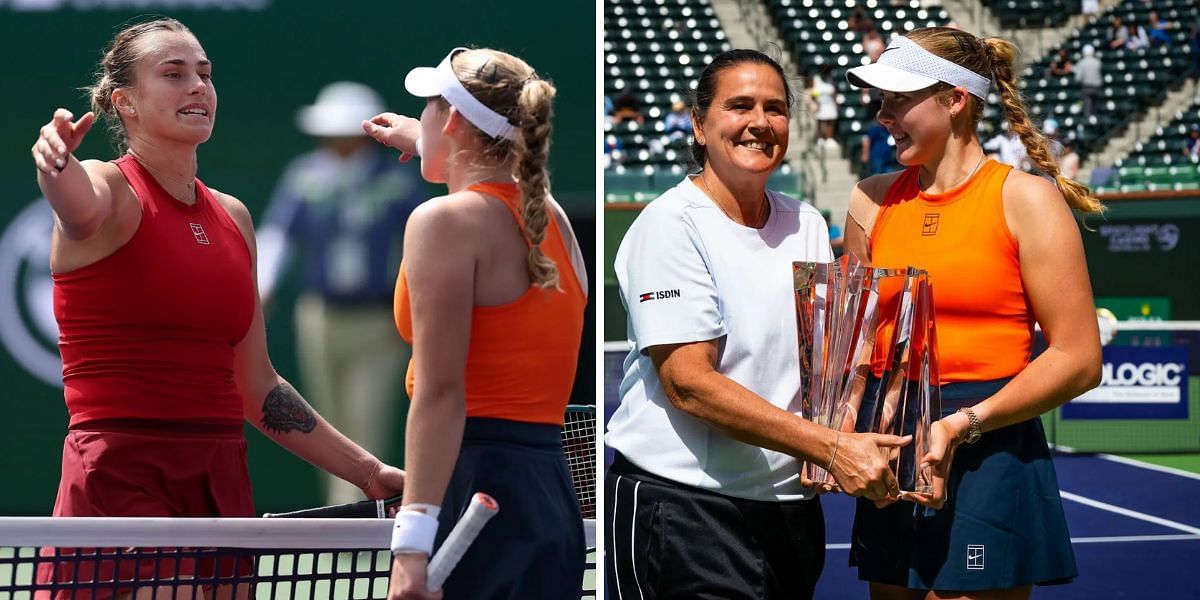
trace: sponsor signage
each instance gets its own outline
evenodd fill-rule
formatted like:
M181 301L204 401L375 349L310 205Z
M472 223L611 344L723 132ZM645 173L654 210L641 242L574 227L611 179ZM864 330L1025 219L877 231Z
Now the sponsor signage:
M1069 419L1186 419L1188 415L1188 347L1156 347L1104 346L1103 351L1103 379L1100 386L1062 406L1062 418Z

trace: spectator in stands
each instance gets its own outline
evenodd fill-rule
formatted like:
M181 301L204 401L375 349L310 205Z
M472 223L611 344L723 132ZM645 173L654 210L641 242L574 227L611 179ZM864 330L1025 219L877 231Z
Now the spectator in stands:
M1188 136L1185 140L1184 145L1184 154L1189 157L1200 157L1200 124L1193 124L1189 130Z
M664 120L664 132L671 141L676 141L683 140L692 134L692 124L690 112L686 104L682 100L677 100L672 103L671 110L666 116Z
M836 89L833 84L831 75L832 71L829 66L824 66L813 79L809 90L810 106L818 123L818 144L828 148L835 149L839 146L834 138L835 127L838 114L838 105L836 99Z
M618 96L613 102L613 123L618 124L628 121L634 121L640 125L644 123L645 118L641 111L639 102L633 94L627 92Z
M1156 12L1150 11L1148 19L1148 28L1149 42L1152 47L1158 47L1170 45L1171 39L1167 23L1159 20Z
M1085 25L1092 22L1100 12L1099 0L1082 0L1081 5L1081 11L1084 17Z
M1023 171L1028 170L1027 150L1019 135L1009 127L1007 121L1001 124L1008 133L999 133L982 145L983 149L989 152L989 157Z
M1125 48L1129 50L1136 50L1150 47L1150 41L1145 29L1142 27L1131 23L1126 26L1126 41Z
M934 285L943 417L932 425L924 463L933 466L932 493L908 496L925 508L901 504L880 507L858 499L849 556L874 599L953 598L1012 600L1029 598L1034 585L1064 584L1078 574L1052 459L1039 416L1096 386L1101 378L1100 342L1081 237L1072 210L1094 214L1104 209L1085 186L1061 176L1042 135L1030 121L1021 93L1014 43L943 28L919 29L892 43L879 63L850 69L847 77L853 85L883 87L886 97L879 118L897 137L897 158L906 170L864 180L851 192L845 244L847 251L877 267L914 266L928 271ZM985 158L976 133L988 103L992 81L1010 130L1017 132L1044 178L1018 172ZM857 424L871 427L885 359L876 355ZM1036 318L1053 346L1032 360L1033 333L1029 324ZM880 291L879 306L897 306L899 289ZM879 331L888 336L894 324L886 317ZM968 554L968 544L980 544L979 552ZM993 562L992 547L1003 555Z
M847 21L847 25L849 30L858 34L864 36L869 32L875 30L875 24L873 20L860 5L853 12Z
M1049 65L1048 71L1052 76L1061 77L1073 74L1073 63L1066 48L1060 48L1055 55Z
M1115 15L1111 18L1109 27L1106 31L1106 40L1108 48L1113 49L1120 49L1125 47L1128 41L1128 32L1124 25L1120 16Z
M877 61L885 48L885 43L877 30L872 29L864 35L862 43L864 55L872 62Z
M1080 86L1083 104L1083 112L1086 117L1094 116L1097 102L1101 94L1101 87L1103 82L1101 70L1102 66L1100 61L1095 55L1095 48L1086 44L1083 48L1083 56L1074 68L1075 77Z
M1079 174L1081 163L1081 158L1075 151L1074 146L1074 142L1070 137L1065 137L1059 141L1062 149L1059 160L1060 172L1062 176L1076 181Z
M861 161L865 164L868 175L874 175L888 172L893 165L894 149L891 143L891 136L885 127L876 120L878 110L866 113L870 124L862 140Z

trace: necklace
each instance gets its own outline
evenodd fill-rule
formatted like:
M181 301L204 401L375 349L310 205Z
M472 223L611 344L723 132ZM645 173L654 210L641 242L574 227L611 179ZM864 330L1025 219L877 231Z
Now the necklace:
M701 176L697 176L693 181L728 218L735 222L739 222L723 205L714 195L703 180ZM748 222L740 222L745 226L758 229L765 225L766 218L768 217L768 208L764 206L760 213L760 219L764 222L755 224ZM763 203L766 206L766 199L764 194Z
M960 185L971 178L979 168L986 157L986 153L981 152L981 156L973 168L965 176L954 183L944 188L944 189L940 194L950 190ZM928 186L922 185L920 183L920 177L918 177L918 184L922 192L925 192Z

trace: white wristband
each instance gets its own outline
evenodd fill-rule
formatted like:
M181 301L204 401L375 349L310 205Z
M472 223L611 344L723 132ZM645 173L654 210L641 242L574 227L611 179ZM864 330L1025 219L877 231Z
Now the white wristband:
M428 515L436 519L440 516L441 506L424 503L406 503L401 506L401 510L410 510L419 509Z
M431 554L438 527L438 519L421 512L402 509L396 516L391 541L391 550L393 554L423 553L427 555Z

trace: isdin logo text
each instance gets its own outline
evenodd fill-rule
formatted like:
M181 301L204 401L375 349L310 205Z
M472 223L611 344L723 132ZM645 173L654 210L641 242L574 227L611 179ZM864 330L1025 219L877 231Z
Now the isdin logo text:
M58 330L53 314L52 285L49 267L50 242L53 225L53 211L44 199L39 198L17 215L0 234L0 345L23 369L49 385L62 387L62 368L57 346Z

